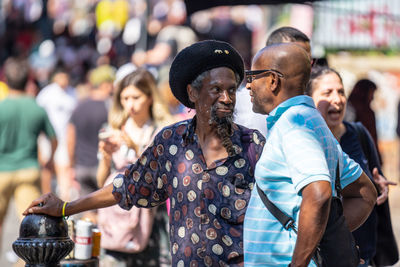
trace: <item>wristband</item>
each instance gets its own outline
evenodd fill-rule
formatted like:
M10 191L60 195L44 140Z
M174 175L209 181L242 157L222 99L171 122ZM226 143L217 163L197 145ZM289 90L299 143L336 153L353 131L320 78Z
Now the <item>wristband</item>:
M65 209L68 202L66 201L65 201L62 208L62 216L64 219L68 219L68 216L65 216Z

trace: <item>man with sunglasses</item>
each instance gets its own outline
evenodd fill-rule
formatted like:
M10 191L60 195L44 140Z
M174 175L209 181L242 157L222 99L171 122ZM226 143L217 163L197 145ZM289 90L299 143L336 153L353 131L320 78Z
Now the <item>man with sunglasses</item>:
M311 259L316 248L321 239L326 227L331 204L332 195L336 195L335 184L336 170L338 170L342 192L344 213L349 229L353 230L360 226L370 213L376 200L376 191L372 183L359 166L344 153L315 106L312 98L302 95L309 80L311 66L310 57L304 49L291 42L264 47L254 57L250 71L246 72L246 87L250 92L254 112L268 115L267 120L268 133L263 153L256 166L255 175L257 186L253 189L244 224L244 238L245 266L316 266ZM261 197L265 196L279 209L294 220L290 225L283 225L265 205Z
M255 113L251 110L251 104L250 98L248 92L244 86L237 90L237 103L235 109L235 122L244 126L258 130L265 135L267 134L267 128L265 122L266 116L261 114ZM311 59L311 53L310 40L304 33L297 29L292 27L280 27L272 32L269 36L266 42L266 46L275 44L284 43L294 43L300 46L305 49L305 50ZM259 74L261 73L253 73L255 74L250 74L250 76Z

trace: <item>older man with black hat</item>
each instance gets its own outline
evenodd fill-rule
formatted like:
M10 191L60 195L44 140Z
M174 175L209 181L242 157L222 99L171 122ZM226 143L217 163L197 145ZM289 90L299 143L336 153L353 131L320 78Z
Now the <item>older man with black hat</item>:
M182 50L175 58L170 71L170 83L173 93L185 106L196 109L197 115L192 119L180 122L165 128L159 132L152 143L135 164L130 165L126 170L124 175L118 175L111 185L75 201L67 203L50 194L33 201L25 213L46 213L54 216L69 215L91 209L109 206L117 203L126 210L134 206L150 208L157 206L169 199L171 204L170 217L170 234L172 261L172 266L235 266L243 264L243 221L254 180L253 173L255 161L259 158L265 140L260 133L235 124L232 121L236 90L244 76L243 61L237 51L228 43L210 40L196 43ZM40 202L43 206L37 207Z

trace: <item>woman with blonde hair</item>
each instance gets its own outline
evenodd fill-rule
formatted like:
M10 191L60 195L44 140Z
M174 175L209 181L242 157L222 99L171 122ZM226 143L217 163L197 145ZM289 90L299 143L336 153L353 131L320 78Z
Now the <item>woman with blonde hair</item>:
M102 156L99 162L97 177L99 187L110 184L118 172L123 172L125 167L129 164L135 162L159 130L171 121L171 117L166 106L162 103L157 90L156 81L148 70L139 68L121 80L117 85L109 115L109 130L100 133L99 150ZM169 264L169 251L168 232L166 228L167 222L166 208L150 209L145 209L133 207L130 211L126 211L117 206L112 206L98 211L98 223L102 234L101 245L105 250L105 255L102 259L102 266L114 266L121 263L127 266L161 266Z

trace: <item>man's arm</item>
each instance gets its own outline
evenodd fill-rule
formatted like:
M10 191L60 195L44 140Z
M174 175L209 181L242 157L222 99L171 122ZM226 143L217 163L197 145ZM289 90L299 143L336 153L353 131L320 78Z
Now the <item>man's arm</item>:
M308 266L314 252L324 233L328 219L332 194L331 184L327 181L316 181L305 186L302 190L302 203L300 208L297 240L292 258L291 267L304 267Z
M67 135L66 133L67 139L67 145L68 155L71 168L72 167L74 166L75 156L76 135L76 131L75 127L72 123L68 123L67 128Z
M111 206L118 203L115 199L112 194L113 184L109 184L109 185L96 191L92 193L82 197L74 201L68 203L65 208L65 216L71 215L85 211ZM33 213L37 213L46 214L58 217L62 216L62 210L64 202L56 196L51 193L50 194L46 194L33 201L28 208L24 211L23 215L27 215ZM41 202L43 206L38 206Z
M364 172L363 172L359 179L348 185L344 188L342 192L343 200L343 212L350 231L353 231L363 224L370 214L376 202L377 198L377 192L373 184Z

